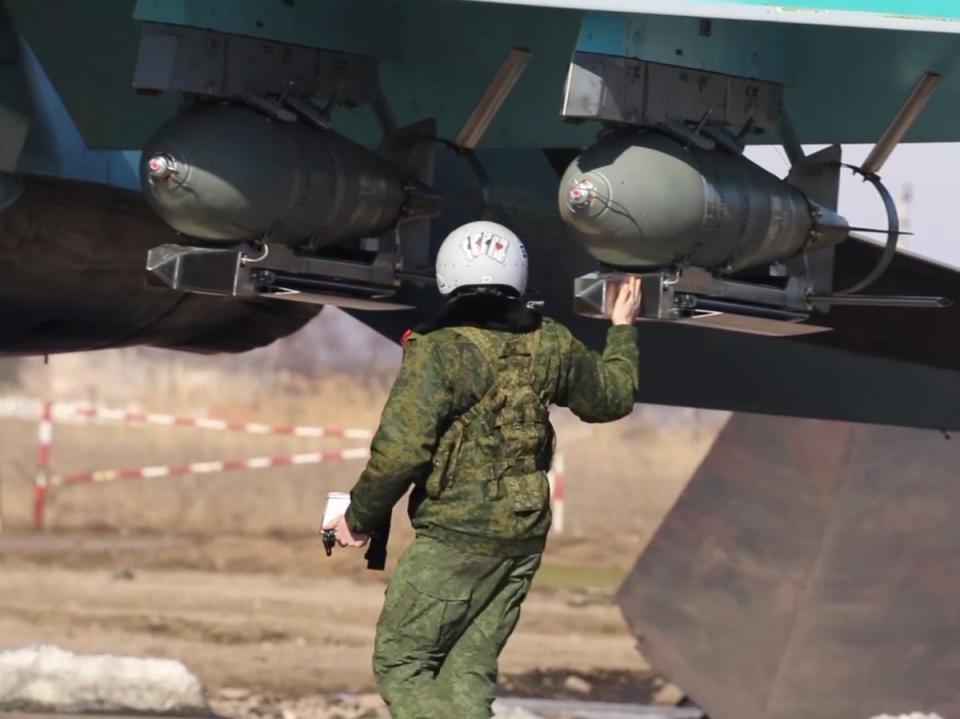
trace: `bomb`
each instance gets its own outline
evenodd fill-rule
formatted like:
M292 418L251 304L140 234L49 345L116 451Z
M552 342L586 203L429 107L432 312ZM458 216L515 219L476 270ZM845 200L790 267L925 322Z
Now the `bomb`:
M211 241L236 241L268 236L275 242L296 243L312 238L318 244L331 244L375 235L390 228L401 218L408 193L399 169L333 131L313 127L300 122L277 121L245 107L230 105L208 105L193 108L173 117L148 140L143 151L140 170L142 186L150 205L169 226L190 237Z
M845 218L810 201L801 191L739 155L720 148L708 149L686 144L661 132L617 131L606 136L578 156L562 176L558 197L560 213L576 239L600 262L616 268L634 270L693 265L722 274L755 267L844 240L849 234Z

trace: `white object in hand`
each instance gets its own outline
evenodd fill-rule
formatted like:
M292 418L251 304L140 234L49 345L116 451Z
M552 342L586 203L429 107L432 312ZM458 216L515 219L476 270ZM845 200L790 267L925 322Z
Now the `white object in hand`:
M322 522L321 527L325 527L334 520L344 515L350 504L350 494L346 492L331 492L327 494L327 501Z

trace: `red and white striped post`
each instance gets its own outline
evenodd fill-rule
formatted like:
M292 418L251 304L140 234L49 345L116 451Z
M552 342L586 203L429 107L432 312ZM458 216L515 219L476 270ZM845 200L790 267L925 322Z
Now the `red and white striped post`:
M46 497L48 484L53 435L53 403L49 401L44 401L38 431L37 464L34 485L34 527L39 530L44 529L45 519Z
M550 486L552 518L552 530L558 534L562 534L564 527L564 480L565 466L563 456L558 453L554 458L553 465L548 475Z

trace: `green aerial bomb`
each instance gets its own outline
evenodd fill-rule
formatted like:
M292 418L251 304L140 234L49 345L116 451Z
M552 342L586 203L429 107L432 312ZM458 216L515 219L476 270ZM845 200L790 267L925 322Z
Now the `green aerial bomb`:
M559 187L559 211L575 237L591 255L605 265L618 269L641 270L694 266L722 274L760 266L845 240L849 225L843 217L809 200L799 189L774 176L736 152L708 142L686 143L662 132L621 130L607 135L577 157L564 174Z
M262 238L294 244L309 239L325 245L373 236L394 226L401 217L410 192L400 169L333 131L267 117L249 108L223 105L204 105L178 114L165 123L145 144L141 162L141 182L149 203L166 223L185 235L202 240L238 241Z

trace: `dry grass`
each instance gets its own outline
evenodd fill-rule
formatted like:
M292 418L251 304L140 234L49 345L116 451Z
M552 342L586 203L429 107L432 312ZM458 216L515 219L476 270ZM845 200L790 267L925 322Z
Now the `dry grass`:
M118 406L133 404L150 411L285 424L375 427L399 358L394 345L349 325L343 330L344 316L336 316L320 329L328 355L331 343L349 347L358 331L364 351L354 365L334 359L304 371L311 333L241 357L200 357L156 350L126 350L53 357L47 366L38 358L20 362L18 392ZM555 413L560 449L566 460L566 533L550 546L572 563L628 566L638 545L645 544L713 441L724 415L641 407L628 419L609 425L583 425L566 412ZM63 488L52 495L48 513L49 524L63 529L104 528L209 534L301 534L315 531L326 492L350 488L361 468L357 461L324 465L235 472L220 475L128 481ZM56 473L194 461L242 458L297 451L356 446L356 442L255 436L178 428L57 425L51 469ZM37 426L27 421L0 420L0 497L7 526L29 526Z
M231 472L218 475L148 479L68 486L52 492L48 515L50 525L62 528L116 528L195 532L305 532L314 526L326 492L349 487L362 467L355 461L323 465ZM174 427L138 426L103 423L86 425L56 424L51 469L54 474L68 474L98 469L230 459L358 446L357 441L248 435ZM344 377L296 381L292 388L267 397L255 396L246 403L231 402L216 390L220 382L194 385L188 392L176 391L169 402L161 403L148 392L131 392L131 397L148 397L138 405L154 411L276 423L361 427L374 427L385 396L383 388L362 386ZM4 488L5 519L10 526L28 522L35 460L36 426L22 421L2 422L3 455L0 464Z

